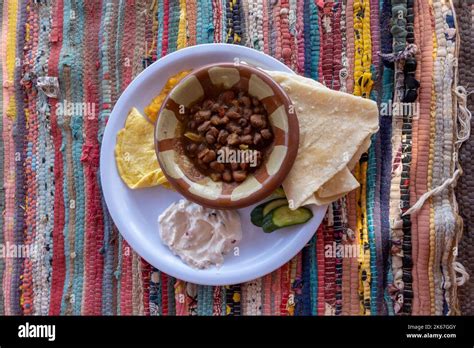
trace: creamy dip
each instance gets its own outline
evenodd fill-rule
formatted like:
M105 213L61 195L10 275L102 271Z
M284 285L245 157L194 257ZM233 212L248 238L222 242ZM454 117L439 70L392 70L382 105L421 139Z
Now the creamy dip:
M183 199L170 205L158 218L160 236L163 243L169 247L173 253L177 255L187 264L193 267L203 269L212 265L221 266L224 260L224 255L234 248L241 239L242 233L240 217L236 210L218 210L207 208Z

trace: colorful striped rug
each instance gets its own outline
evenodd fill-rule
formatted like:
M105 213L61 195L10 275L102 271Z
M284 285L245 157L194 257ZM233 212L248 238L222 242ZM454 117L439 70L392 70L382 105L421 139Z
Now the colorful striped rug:
M70 0L4 1L0 4L0 78L2 83L0 130L0 208L0 248L0 315L433 315L474 314L474 286L462 265L473 270L474 240L472 218L473 165L469 107L474 106L466 88L472 88L472 29L474 6L467 0L370 0L323 1L319 0L128 0L76 1ZM276 57L298 73L320 81L328 87L377 101L380 106L380 130L354 170L361 187L330 206L323 223L305 248L288 263L267 276L242 284L218 287L196 285L176 279L147 264L128 245L114 225L104 203L99 177L99 152L104 128L116 100L135 76L158 58L187 46L216 42L244 45ZM461 168L465 170L455 191Z

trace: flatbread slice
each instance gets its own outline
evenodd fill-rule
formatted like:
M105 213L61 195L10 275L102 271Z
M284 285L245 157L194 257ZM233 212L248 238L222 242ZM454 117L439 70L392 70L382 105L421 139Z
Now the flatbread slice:
M311 79L287 73L270 71L269 73L284 89L294 104L299 123L300 137L298 155L292 168L283 183L283 187L293 210L309 202L316 203L326 202L333 197L337 197L346 191L357 187L355 179L349 171L348 166L353 166L367 149L370 144L370 136L378 131L378 110L376 102L341 92L331 90ZM330 180L336 180L329 184Z

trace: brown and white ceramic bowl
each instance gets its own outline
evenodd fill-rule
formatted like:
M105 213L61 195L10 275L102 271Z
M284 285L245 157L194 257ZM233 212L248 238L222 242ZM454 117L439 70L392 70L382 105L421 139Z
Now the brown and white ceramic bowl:
M155 126L155 147L159 163L170 184L179 192L188 199L204 206L221 209L235 209L251 205L265 198L278 188L292 167L298 151L299 135L298 122L289 98L280 86L265 72L244 64L221 63L203 67L192 72L175 86L164 101ZM258 98L266 109L273 132L274 138L263 159L263 163L241 183L214 182L207 176L199 172L184 153L182 138L182 126L183 108L188 108L202 99L216 96L226 89L238 89Z

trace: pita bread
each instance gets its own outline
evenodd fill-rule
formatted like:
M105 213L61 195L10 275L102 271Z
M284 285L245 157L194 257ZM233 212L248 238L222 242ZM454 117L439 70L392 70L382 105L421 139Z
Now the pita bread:
M272 78L279 83L286 92L294 104L299 123L300 137L298 155L290 172L282 184L289 201L293 202L292 209L296 209L303 205L312 203L320 205L329 203L341 197L352 190L358 187L358 183L350 171L370 145L370 136L378 131L378 111L377 104L373 101L341 92L331 90L316 81L301 76L280 72L269 71Z

